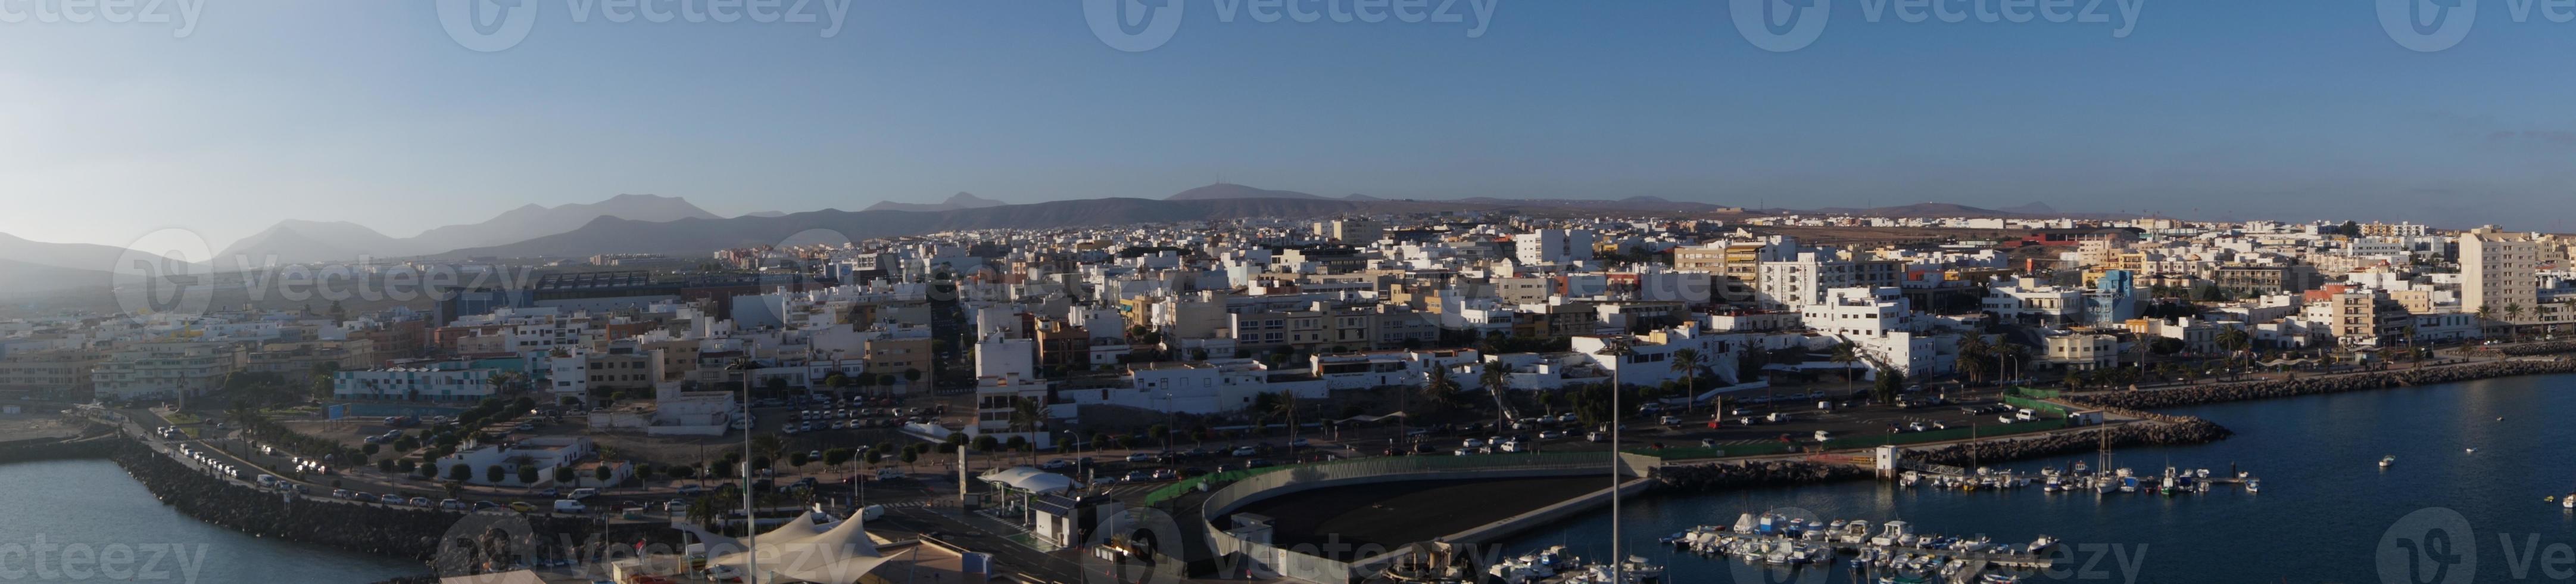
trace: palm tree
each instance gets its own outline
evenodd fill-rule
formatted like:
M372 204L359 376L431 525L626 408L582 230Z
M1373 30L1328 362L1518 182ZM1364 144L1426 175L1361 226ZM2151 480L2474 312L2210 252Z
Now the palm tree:
M2496 314L2496 307L2492 305L2483 305L2473 313L2479 326L2481 336L2483 336L2487 328L2495 318Z
M1486 389L1494 400L1498 422L1509 415L1504 393L1510 378L1510 370L1501 366L1497 363L1489 363L1484 365L1479 374L1480 385Z
M2506 305L2503 311L2506 315L2507 333L2509 340L2518 340L2518 329L2516 325L2525 309L2517 301Z
M1852 381L1851 364L1861 361L1856 346L1848 342L1839 342L1833 348L1829 361L1839 364L1845 380L1845 390L1848 395Z
M1422 396L1435 408L1442 407L1455 402L1460 389L1459 385L1450 375L1449 371L1444 367L1433 367L1426 372L1426 379L1421 389Z
M1994 347L1985 342L1981 334L1968 334L1960 341L1957 360L1960 365L1960 369L1968 375L1972 383L1983 383L1983 363L1987 360L1995 357Z
M1674 371L1683 375L1686 388L1691 399L1695 401L1697 396L1695 382L1701 371L1707 364L1707 357L1694 348L1683 348L1672 352L1670 366Z

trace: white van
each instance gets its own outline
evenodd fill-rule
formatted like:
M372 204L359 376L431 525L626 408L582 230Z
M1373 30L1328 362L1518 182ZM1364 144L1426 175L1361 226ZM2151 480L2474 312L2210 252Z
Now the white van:
M594 488L576 488L566 495L569 500L579 501L596 495L600 492Z
M554 511L558 513L587 513L586 506L578 500L564 499L559 499L554 502Z

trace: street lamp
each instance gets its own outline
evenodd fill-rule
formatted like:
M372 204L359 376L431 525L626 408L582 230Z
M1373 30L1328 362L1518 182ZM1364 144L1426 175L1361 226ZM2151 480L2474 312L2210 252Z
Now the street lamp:
M752 485L752 435L756 426L750 422L752 362L745 358L734 361L731 368L742 373L742 386L743 438L744 456L739 470L742 476L745 523L744 548L751 553L746 554L745 582L755 584L759 582L755 545L757 528Z
M1610 449L1612 485L1611 497L1612 523L1611 541L1613 572L1612 583L1624 582L1625 556L1621 554L1619 523L1620 503L1619 490L1624 481L1620 471L1622 456L1620 448L1620 430L1623 414L1620 405L1621 382L1620 367L1634 352L1630 339L1623 337L1607 338L1607 344L1593 354L1612 358L1612 383L1610 389L1611 412L1610 427Z

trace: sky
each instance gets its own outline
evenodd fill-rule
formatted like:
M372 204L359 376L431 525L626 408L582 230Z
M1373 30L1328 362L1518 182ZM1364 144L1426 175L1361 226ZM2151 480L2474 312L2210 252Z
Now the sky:
M1289 0L1318 21L1264 20L1260 0L1093 0L1113 16L1177 27L1159 40L1150 24L1095 33L1082 0L783 0L816 21L650 22L617 0L520 0L522 13L488 1L140 0L169 22L67 22L77 0L0 0L0 127L0 232L38 240L122 245L153 229L186 228L218 247L284 219L351 221L400 237L439 225L475 222L520 205L590 202L629 192L685 197L717 214L862 208L881 200L932 202L960 190L1008 202L1167 194L1221 180L1269 188L1393 198L1658 196L1678 200L1801 208L1945 202L1994 207L2043 202L2067 211L2155 212L2188 217L2380 220L2563 231L2576 146L2575 27L2518 0L2412 7L2447 19L2429 33L2393 32L2373 2L2128 1L2073 0L2065 12L2094 7L2105 22L1994 19L2035 9L1998 0L1797 0L1768 7L1824 28L1738 27L1729 1L1428 0L1460 18L1334 22L1332 14L1394 9L1355 0ZM662 15L750 10L709 0L647 0ZM449 27L441 7L480 11L502 36Z

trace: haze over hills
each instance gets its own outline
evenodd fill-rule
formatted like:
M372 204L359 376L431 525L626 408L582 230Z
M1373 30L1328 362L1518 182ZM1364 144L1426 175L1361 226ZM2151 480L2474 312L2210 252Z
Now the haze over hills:
M0 296L10 296L64 292L93 289L104 290L110 286L114 275L108 271L78 269L33 263L8 259L0 259Z
M1007 205L1008 203L982 198L966 192L958 192L940 203L927 204L904 203L889 201L881 201L862 210L864 211L942 211L993 207Z
M124 248L94 244L38 242L0 233L0 259L27 265L87 271L108 272L114 270L116 263L129 251Z
M1163 200L1176 201L1219 200L1232 199L1315 199L1324 200L1329 198L1302 192L1262 189L1243 185L1222 182L1190 189L1168 196Z
M470 247L499 245L574 230L600 217L611 216L632 220L658 222L690 218L713 219L719 217L681 198L639 194L623 194L597 203L566 204L550 208L533 204L522 206L480 223L447 226L431 229L409 239L423 253Z
M600 218L611 217L656 223L686 219L720 219L682 198L651 195L622 194L600 202L549 207L532 204L513 209L484 222L433 228L411 238L394 238L355 223L288 220L236 242L217 254L218 269L234 269L244 260L257 267L272 259L281 264L351 260L359 257L396 258L429 255L460 248L501 245L574 230Z

